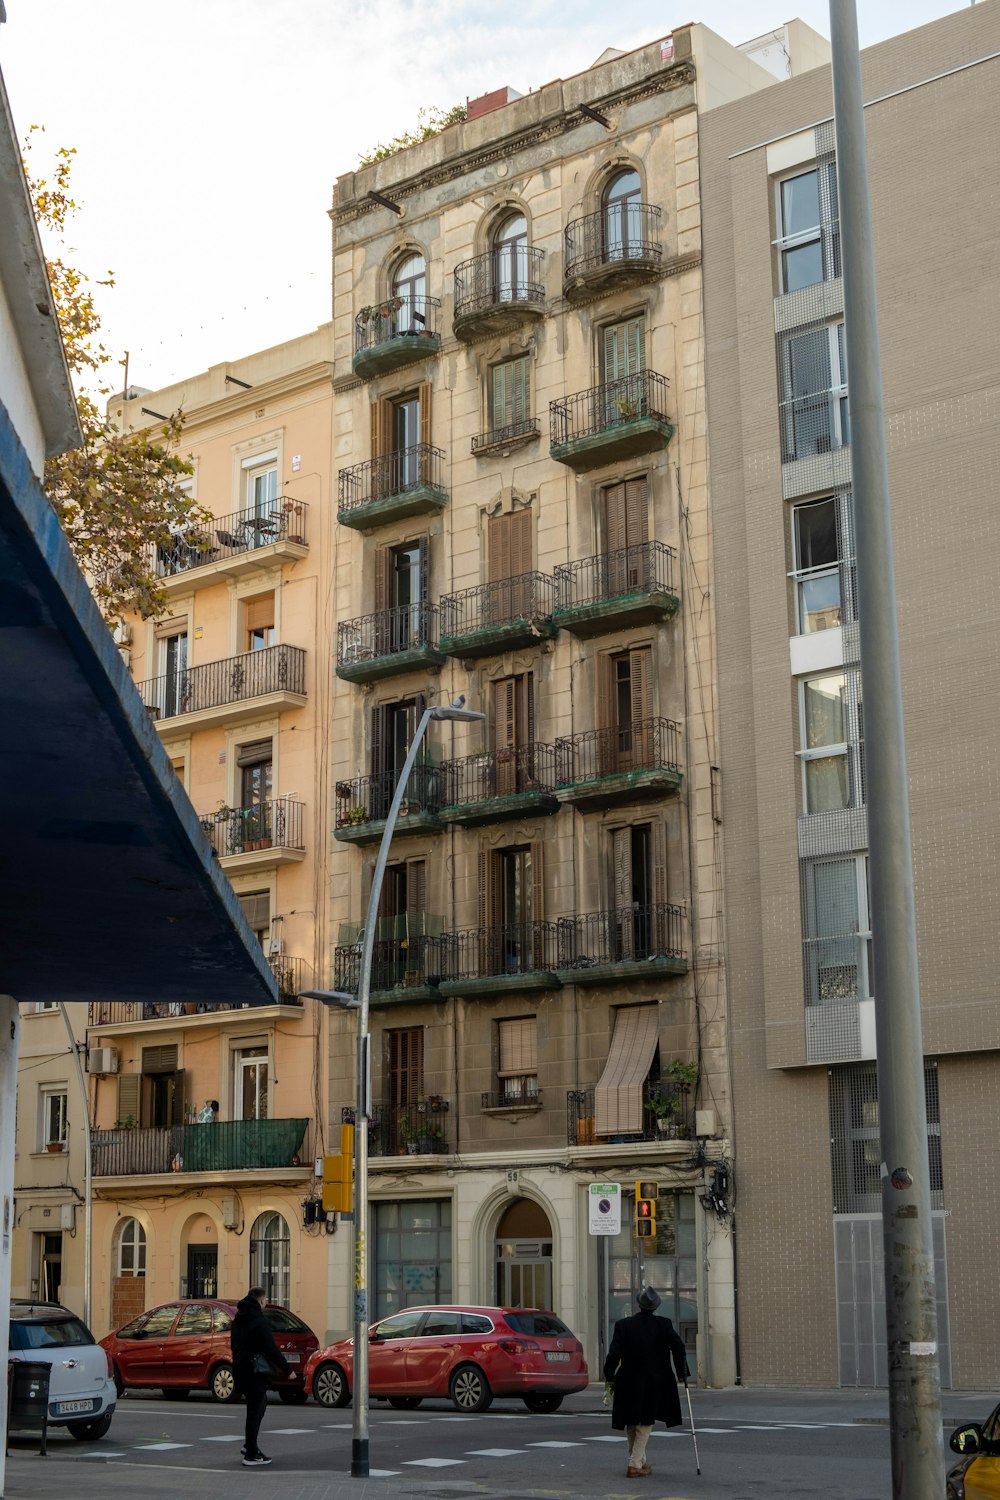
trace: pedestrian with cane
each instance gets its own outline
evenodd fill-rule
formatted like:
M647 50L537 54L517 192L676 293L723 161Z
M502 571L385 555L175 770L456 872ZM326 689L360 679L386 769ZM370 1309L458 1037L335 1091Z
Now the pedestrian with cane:
M604 1367L604 1378L613 1386L612 1429L625 1431L628 1445L626 1478L648 1477L653 1470L646 1460L647 1441L656 1421L663 1421L667 1427L681 1426L682 1416L677 1381L687 1384L688 1371L685 1347L669 1318L654 1315L661 1299L653 1288L645 1287L638 1294L639 1313L617 1322Z
M260 1450L257 1441L261 1422L266 1411L269 1384L276 1370L290 1375L291 1366L277 1347L271 1328L265 1316L266 1292L259 1286L250 1289L246 1297L240 1300L230 1331L235 1389L246 1398L245 1442L242 1461L243 1467L254 1468L269 1466L272 1460Z

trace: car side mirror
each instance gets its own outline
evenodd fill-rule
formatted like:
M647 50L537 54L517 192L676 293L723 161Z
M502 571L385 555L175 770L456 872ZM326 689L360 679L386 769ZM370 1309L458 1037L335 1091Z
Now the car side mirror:
M950 1435L949 1444L954 1452L967 1457L983 1452L986 1446L982 1427L975 1422L958 1428Z
M373 1343L381 1341L381 1335L377 1329L369 1329L369 1342Z

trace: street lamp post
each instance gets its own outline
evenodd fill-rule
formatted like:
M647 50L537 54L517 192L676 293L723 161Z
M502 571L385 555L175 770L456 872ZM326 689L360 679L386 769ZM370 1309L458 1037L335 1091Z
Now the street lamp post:
M369 1020L371 977L378 910L391 841L410 776L430 720L484 721L485 713L465 708L464 694L450 704L424 709L399 775L385 824L373 875L363 935L357 997L339 991L304 991L302 995L339 1008L356 1009L358 1018L357 1031L355 1144L355 1193L353 1230L354 1348L351 1477L369 1478L368 1386L369 1316L367 1251L368 1199L368 1122L370 1115L370 1043Z

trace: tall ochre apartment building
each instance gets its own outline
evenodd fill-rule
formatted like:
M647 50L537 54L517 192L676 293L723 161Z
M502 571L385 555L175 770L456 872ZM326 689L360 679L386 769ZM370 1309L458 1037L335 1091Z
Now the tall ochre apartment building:
M482 723L433 722L403 801L374 932L369 1268L373 1318L428 1302L546 1304L575 1328L594 1371L641 1278L657 1286L704 1382L884 1384L873 1015L864 865L867 835L840 252L827 42L794 21L737 49L697 24L524 97L500 88L440 135L336 180L333 203L333 321L314 333L159 392L128 393L121 419L139 425L184 404L196 495L213 519L160 550L169 610L121 643L150 712L277 973L279 1006L177 1015L149 996L86 1017L94 1182L94 1321L100 1333L146 1306L208 1291L232 1297L258 1279L324 1336L352 1326L350 1226L321 1214L315 1164L355 1107L355 1020L300 998L305 988L355 989L376 849L422 708L463 696ZM995 280L990 194L999 9L993 0L865 54L910 754L945 1382L981 1387L997 1375L973 1309L999 1208L980 1174L961 1170L996 1096L995 1021L984 926L996 904L989 853L987 705L996 625L985 550L998 366L985 307ZM79 1236L55 1237L82 1163L77 1097L52 1013L25 1024L33 1074L20 1099L22 1285L80 1287ZM635 1251L633 1200L637 1180L657 1183L656 1232ZM621 1231L596 1234L595 1185L620 1185Z

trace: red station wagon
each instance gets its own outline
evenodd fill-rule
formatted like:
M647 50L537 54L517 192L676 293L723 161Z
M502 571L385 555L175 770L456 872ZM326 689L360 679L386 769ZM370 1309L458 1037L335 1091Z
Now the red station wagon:
M372 1325L369 1331L369 1395L387 1398L392 1407L414 1409L426 1397L450 1397L457 1411L471 1413L486 1411L495 1397L520 1397L531 1412L555 1412L566 1394L586 1388L590 1379L581 1344L555 1313L533 1309L437 1306L405 1309ZM305 1367L305 1389L323 1406L342 1407L349 1403L353 1378L353 1338L344 1338L311 1355Z
M161 1387L168 1398L185 1399L191 1389L208 1389L218 1402L235 1400L229 1330L236 1312L236 1302L205 1298L180 1300L146 1311L119 1330L99 1341L112 1362L114 1378L119 1395L127 1387ZM280 1305L268 1304L264 1310L277 1344L293 1368L290 1377L275 1372L273 1384L282 1402L298 1405L307 1399L302 1377L308 1357L318 1348L318 1339L305 1323Z

